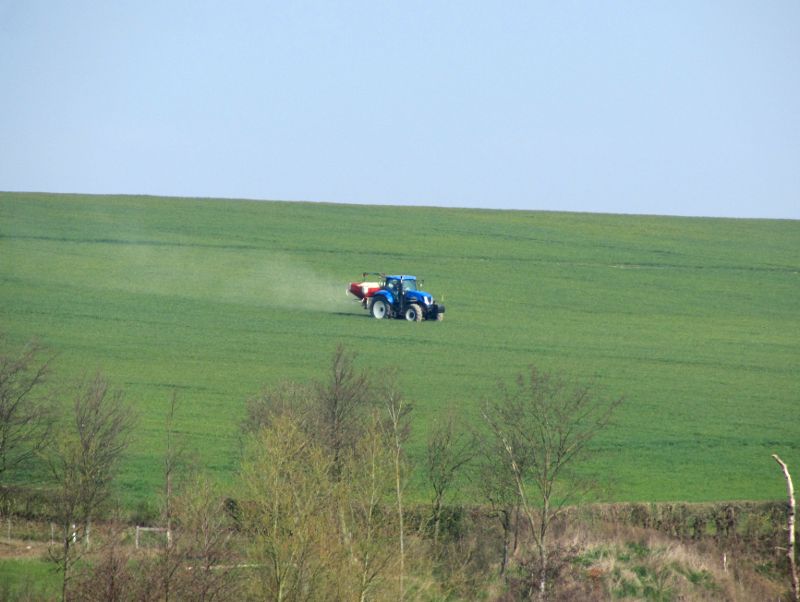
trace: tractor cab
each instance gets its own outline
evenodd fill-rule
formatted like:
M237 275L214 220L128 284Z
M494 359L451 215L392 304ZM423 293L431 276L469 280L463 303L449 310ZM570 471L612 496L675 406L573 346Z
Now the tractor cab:
M417 284L416 278L413 276L386 276L384 285L386 289L390 291L394 294L404 294L408 291L415 291Z

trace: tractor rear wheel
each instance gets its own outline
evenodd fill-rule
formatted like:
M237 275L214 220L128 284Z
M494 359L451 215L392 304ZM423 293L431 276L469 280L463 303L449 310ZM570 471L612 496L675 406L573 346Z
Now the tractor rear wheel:
M405 318L407 321L420 322L422 319L422 311L421 307L417 304L412 304L405 310Z
M375 319L381 319L386 318L389 313L389 307L386 301L382 297L377 299L373 300L370 311L372 315Z

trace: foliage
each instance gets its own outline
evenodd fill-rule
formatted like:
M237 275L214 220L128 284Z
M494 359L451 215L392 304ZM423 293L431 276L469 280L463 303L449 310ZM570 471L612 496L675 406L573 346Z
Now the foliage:
M243 509L243 526L251 542L250 558L259 566L257 586L265 598L275 600L302 600L319 587L324 575L331 572L333 559L328 556L326 542L335 523L330 513L332 492L329 479L332 462L316 442L309 440L288 415L277 417L269 429L264 429L248 443L242 467L242 495L248 502Z
M257 569L252 591L273 600L380 599L394 588L386 573L390 569L398 575L397 586L401 600L404 596L405 548L402 495L406 471L402 447L407 433L407 405L389 379L382 387L372 376L355 368L354 355L339 347L334 351L327 380L318 382L314 389L286 382L249 403L250 420L244 424L246 440L240 477L242 485L241 529L248 542L248 557ZM284 402L301 390L309 395L293 408ZM374 401L379 392L387 406L381 409ZM389 510L392 496L396 505L396 515Z

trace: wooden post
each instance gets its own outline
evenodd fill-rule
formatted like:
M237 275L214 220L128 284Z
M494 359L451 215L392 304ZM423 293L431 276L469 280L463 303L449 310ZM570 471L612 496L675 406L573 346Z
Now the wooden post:
M787 484L788 501L789 505L788 520L788 529L789 533L788 540L787 556L789 563L790 574L792 585L793 598L795 602L800 602L800 587L798 583L798 577L795 559L795 527L796 505L792 480L786 464L775 454L771 455L781 467Z

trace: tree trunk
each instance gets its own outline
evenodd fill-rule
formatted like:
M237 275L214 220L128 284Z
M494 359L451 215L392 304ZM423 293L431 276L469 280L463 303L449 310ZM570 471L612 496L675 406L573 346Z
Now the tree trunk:
M438 495L433 504L434 530L433 538L434 544L438 551L438 542L440 526L442 507L441 499Z
M404 583L405 553L404 530L404 524L402 490L400 460L400 447L399 440L396 439L397 443L397 448L395 454L395 480L398 512L399 530L400 563L399 572L399 601L404 600Z
M787 556L789 563L789 568L792 587L793 598L795 602L800 602L800 587L798 583L798 577L795 556L795 527L796 505L792 480L786 464L775 454L771 455L781 467L787 484L788 504L789 508L788 515L788 537Z
M506 509L502 509L500 512L502 528L503 528L503 553L500 571L500 576L505 576L507 566L509 557L509 550L511 535L511 515L510 511Z
M68 573L70 566L69 558L70 550L70 539L73 535L69 527L65 527L65 536L63 540L62 553L62 557L60 560L62 564L63 571L62 578L62 602L66 602L68 598L67 595Z
M540 600L546 600L547 572L547 551L545 537L543 534L538 548L539 548L540 561L539 572L539 582L538 587Z

